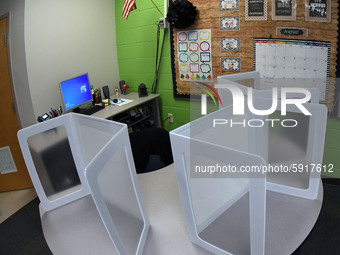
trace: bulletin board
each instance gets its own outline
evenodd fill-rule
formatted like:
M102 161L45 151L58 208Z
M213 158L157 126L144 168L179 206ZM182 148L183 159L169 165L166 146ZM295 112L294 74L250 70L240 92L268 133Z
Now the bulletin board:
M328 94L325 103L330 111L333 107L333 102L335 82L331 79L336 77L337 44L338 4L336 0L322 0L322 4L314 0L262 0L258 1L248 0L189 0L197 9L198 13L195 23L184 29L170 28L171 52L171 58L174 98L189 99L191 94L190 83L194 81L210 82L215 83L218 76L242 72L254 71L254 38L260 38L282 40L317 41L329 42L330 47L329 60L329 75ZM203 30L210 31L210 53L211 73L210 81L205 74L206 80L198 79L197 75L193 75L188 68L188 79L181 79L179 68L180 61L178 50L178 32L201 31ZM206 62L199 59L196 63L200 64ZM199 77L204 77L200 73Z

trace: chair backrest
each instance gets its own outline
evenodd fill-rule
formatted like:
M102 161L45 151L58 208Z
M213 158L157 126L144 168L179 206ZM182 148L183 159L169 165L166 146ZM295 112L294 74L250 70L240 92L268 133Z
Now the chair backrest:
M173 163L173 159L171 149L171 145L170 141L169 132L164 129L160 128L146 128L129 134L133 156L136 168L137 173L143 173L159 169Z

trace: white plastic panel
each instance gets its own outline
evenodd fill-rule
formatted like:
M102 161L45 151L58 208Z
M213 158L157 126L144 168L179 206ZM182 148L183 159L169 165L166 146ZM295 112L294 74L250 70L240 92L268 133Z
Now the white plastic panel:
M170 132L171 141L177 178L185 216L190 237L193 242L216 254L250 254L264 254L266 190L308 199L315 199L319 191L320 173L304 171L300 173L293 172L269 173L264 172L265 167L276 166L289 167L293 164L306 165L315 165L322 164L323 151L326 127L327 110L324 105L309 103L302 104L311 114L309 117L302 114L299 108L292 104L287 104L287 115L282 115L280 106L282 101L278 100L277 106L270 115L254 115L246 106L244 115L233 115L233 105L227 106L191 122ZM258 110L266 110L271 108L272 100L265 98L254 98L253 103L254 108ZM230 165L236 168L234 172L215 172L215 169ZM293 119L298 123L295 127L282 125L283 119ZM241 172L237 170L247 166L257 168L259 172ZM230 216L240 209L240 218L234 219ZM275 119L274 123L267 120Z
M111 139L98 155L93 159L86 169L86 175L93 199L108 233L117 250L121 255L136 254L142 254L149 227L149 223L143 203L139 186L137 180L136 172L133 161L127 130L121 130L116 139Z
M27 139L29 148L40 182L48 200L52 201L59 198L68 193L72 190L76 191L81 189L81 183L72 154L69 141L67 135L65 126L59 126L32 136Z
M38 196L45 211L48 211L76 200L89 194L89 191L84 171L87 165L100 151L102 147L122 129L127 128L124 124L78 114L69 113L53 119L24 128L18 132L18 138L27 168Z
M311 199L316 199L318 192L321 173L319 167L322 163L325 138L327 121L327 109L324 105L309 103L302 105L312 114L309 116L304 115L295 105L287 105L287 115L281 116L280 102L274 115L262 117L265 118L279 119L273 128L269 122L262 130L262 139L265 149L259 154L267 159L267 163L273 166L277 166L281 169L285 168L285 171L267 173L267 189L286 194ZM298 124L294 127L285 127L279 123L285 119L293 119ZM267 99L259 99L254 102L259 108L261 104L265 109L272 102ZM293 125L292 121L289 125Z
M97 209L110 238L116 247L117 253L122 255L135 254L142 254L149 227L149 223L138 183L126 125L121 123L73 113L70 113L24 129L18 132L19 141L29 173L45 212L61 206L72 206L67 204L91 194Z
M320 99L320 92L319 88L315 87L311 87L311 79L273 79L270 84L272 86L268 87L268 80L269 79L260 78L260 72L256 71L248 72L228 75L218 76L216 88L220 85L227 84L233 85L239 88L243 93L246 98L248 94L248 87L253 89L253 98L266 98L270 99L273 97L272 88L274 87L278 88L278 99L281 99L280 87L294 87L305 88L310 91L311 95L310 103L319 103ZM233 100L232 94L229 89L223 88L218 88L218 92L220 96L222 103L221 107L225 107L233 104ZM291 92L286 95L288 99L289 98L300 98L304 96L303 94L299 93ZM267 84L265 87L263 84Z
M250 147L247 127L231 127L227 125L211 126L214 119L232 119L236 122L241 121L238 117L232 118L231 107L226 107L201 118L170 132L171 141L176 171L182 203L190 237L193 242L216 254L264 254L265 215L266 185L265 179L262 175L236 172L232 173L224 172L208 172L215 166L225 167L229 165L239 170L241 166L265 164L264 160L256 155L248 153ZM239 206L243 208L237 219L229 217Z

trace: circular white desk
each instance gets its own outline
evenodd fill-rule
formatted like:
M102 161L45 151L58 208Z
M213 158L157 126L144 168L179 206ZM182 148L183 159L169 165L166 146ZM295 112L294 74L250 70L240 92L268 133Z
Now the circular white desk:
M170 165L164 169L140 175L138 177L144 201L151 225L145 245L143 255L202 255L211 253L191 243L188 236L175 176L174 166ZM114 247L106 231L90 195L64 206L45 213L40 206L40 212L43 230L46 241L53 254L57 255L78 254L85 255L102 254L117 254ZM318 200L309 200L267 191L266 232L266 255L289 255L299 246L311 231L317 219L321 209L323 194L322 184L321 184Z

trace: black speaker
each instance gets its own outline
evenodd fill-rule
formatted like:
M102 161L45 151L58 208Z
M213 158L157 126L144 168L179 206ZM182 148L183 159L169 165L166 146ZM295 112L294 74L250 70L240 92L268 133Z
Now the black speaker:
M144 97L148 96L147 89L146 85L143 83L142 82L139 86L138 90L139 94L139 97Z
M119 84L120 92L123 93L122 87L125 83L125 80L121 80L120 82L119 80Z
M106 85L107 86L103 86L103 94L105 99L109 99L110 97L109 87Z

